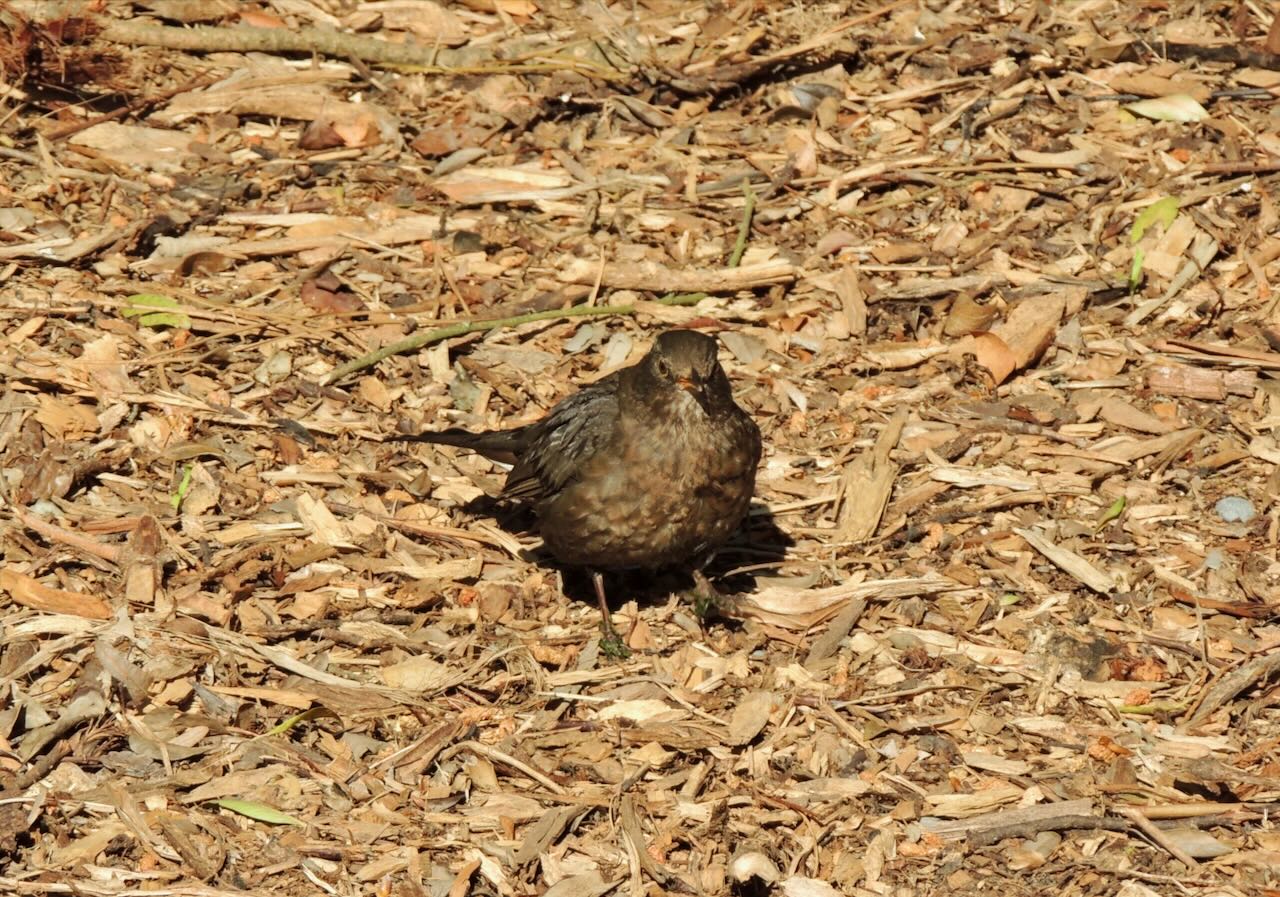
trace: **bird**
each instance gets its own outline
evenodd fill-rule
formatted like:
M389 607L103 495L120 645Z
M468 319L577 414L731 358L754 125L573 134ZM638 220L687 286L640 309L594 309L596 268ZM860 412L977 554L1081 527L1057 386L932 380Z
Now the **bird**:
M495 460L514 461L498 499L531 507L546 549L561 564L588 570L603 618L604 633L614 649L625 651L613 629L604 586L603 572L690 565L696 572L739 527L748 513L762 450L760 427L733 397L731 385L717 357L718 343L713 337L687 328L661 332L641 361L610 374L560 400L544 417L530 424L508 429L474 432L458 428L420 432L401 439L467 448Z

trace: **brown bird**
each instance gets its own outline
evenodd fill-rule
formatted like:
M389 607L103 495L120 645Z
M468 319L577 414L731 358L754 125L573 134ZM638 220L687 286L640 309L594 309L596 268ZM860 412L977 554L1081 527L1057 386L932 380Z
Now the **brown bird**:
M560 563L589 569L608 637L616 643L605 595L602 571L703 563L740 525L747 513L761 452L760 428L734 400L728 379L717 358L717 341L690 329L661 333L646 356L636 364L617 371L563 399L541 420L519 428L475 433L457 429L416 434L408 439L464 447L496 459L515 460L499 498L531 505L547 548Z

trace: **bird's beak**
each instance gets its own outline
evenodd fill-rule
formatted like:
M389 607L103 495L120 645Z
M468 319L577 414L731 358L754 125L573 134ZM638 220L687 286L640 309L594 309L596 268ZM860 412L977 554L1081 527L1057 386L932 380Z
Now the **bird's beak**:
M691 396L704 411L710 413L709 401L705 382L687 377L679 377L676 381L677 385Z

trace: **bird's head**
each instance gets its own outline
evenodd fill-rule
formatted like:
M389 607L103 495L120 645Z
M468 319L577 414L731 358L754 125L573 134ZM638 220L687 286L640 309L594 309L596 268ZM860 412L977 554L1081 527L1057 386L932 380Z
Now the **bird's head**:
M712 406L725 399L731 400L730 389L727 378L717 359L717 343L714 338L691 330L673 330L660 334L641 366L655 386L661 389L673 387L688 392L704 410L709 411Z

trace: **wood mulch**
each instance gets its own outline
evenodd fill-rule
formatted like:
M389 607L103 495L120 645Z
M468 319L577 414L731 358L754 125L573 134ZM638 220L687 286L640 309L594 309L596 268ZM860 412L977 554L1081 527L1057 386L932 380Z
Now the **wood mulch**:
M1263 895L1280 895L1280 440L1280 213L1280 16L1264 3L771 3L356 0L54 4L14 0L0 10L0 893L17 895L657 895ZM606 657L588 582L545 561L530 520L490 502L503 468L464 451L397 441L396 435L445 426L504 427L533 420L578 386L633 361L670 326L717 333L736 395L765 431L765 453L750 521L709 569L723 599L707 600L680 572L623 576L610 585L629 657Z

